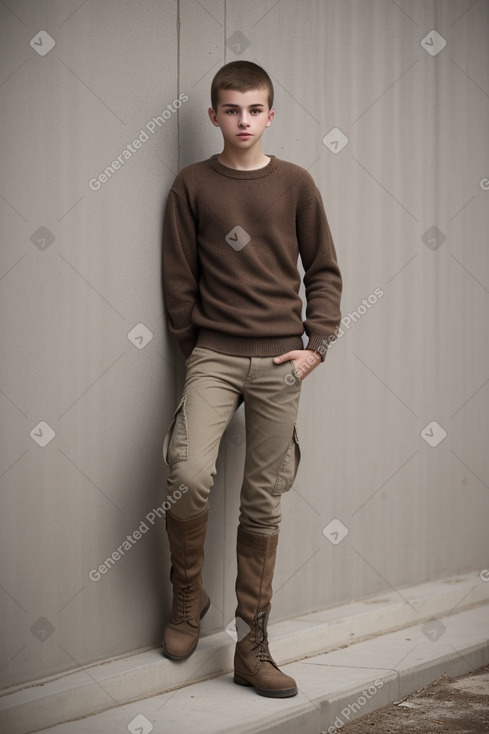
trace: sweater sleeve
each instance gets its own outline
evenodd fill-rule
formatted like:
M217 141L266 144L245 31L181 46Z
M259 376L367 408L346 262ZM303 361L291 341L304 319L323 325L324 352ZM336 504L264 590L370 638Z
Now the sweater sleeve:
M340 303L342 287L342 280L337 261L336 252L320 193L311 178L311 185L303 204L297 214L297 234L301 259L305 271L304 282L306 297L306 318L304 326L308 339L307 349L318 351L323 362L330 343L341 321Z
M198 329L192 324L191 315L199 296L199 262L197 248L196 227L194 217L186 197L172 188L169 193L165 213L163 235L163 280L164 296L169 330L177 341L185 357L189 356L197 341Z

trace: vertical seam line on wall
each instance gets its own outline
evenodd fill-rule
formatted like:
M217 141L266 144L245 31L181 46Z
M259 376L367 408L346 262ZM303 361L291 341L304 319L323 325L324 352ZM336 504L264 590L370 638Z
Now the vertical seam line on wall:
M177 17L176 21L177 25L177 98L179 97L180 91L180 0L177 0ZM178 108L177 110L177 122L176 120L177 128L177 162L178 170L180 170L180 164L181 160L180 157L180 113Z

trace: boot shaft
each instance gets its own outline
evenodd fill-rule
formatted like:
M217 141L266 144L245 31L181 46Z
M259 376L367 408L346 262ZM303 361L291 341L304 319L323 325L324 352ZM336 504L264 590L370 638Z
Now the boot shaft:
M240 617L251 627L255 616L270 605L272 594L272 584L276 559L278 533L274 535L254 534L238 526L237 543L237 566L236 593L238 604L236 615Z
M204 545L208 522L208 507L202 513L192 518L181 520L168 512L166 516L166 527L170 545L172 572L172 581L184 585L191 585L200 579L201 574L204 563Z

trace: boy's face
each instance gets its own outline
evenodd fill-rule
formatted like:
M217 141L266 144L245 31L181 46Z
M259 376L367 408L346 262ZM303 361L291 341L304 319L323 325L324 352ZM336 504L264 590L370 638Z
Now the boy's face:
M226 145L237 150L244 150L252 148L259 142L266 127L270 126L274 116L274 110L268 108L268 91L264 89L258 89L245 92L234 90L219 90L217 112L209 107L209 116L213 124L220 128Z

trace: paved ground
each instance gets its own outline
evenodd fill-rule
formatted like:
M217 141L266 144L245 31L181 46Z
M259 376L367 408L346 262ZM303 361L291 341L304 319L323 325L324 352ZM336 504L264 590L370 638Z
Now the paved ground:
M489 607L487 603L406 627L350 644L344 643L346 629L339 636L326 613L321 613L322 623L309 627L316 642L324 632L337 636L339 646L325 653L313 654L281 667L298 681L300 694L289 699L269 699L233 684L231 673L220 674L220 670L232 660L233 646L226 633L220 632L221 642L204 637L190 660L181 668L161 657L159 649L143 654L136 665L137 656L92 668L89 675L82 671L67 681L62 677L45 686L36 686L0 698L0 733L16 734L43 729L43 734L158 734L366 734L430 734L452 732L459 734L489 734ZM164 692L128 702L129 694L142 690L142 683L154 685L159 680ZM186 677L189 662L194 666L192 675L217 675L180 687ZM291 633L286 639L290 649L309 639L303 634L294 640ZM75 720L53 726L52 717L68 714ZM113 705L109 709L87 716L90 706ZM446 678L419 690L441 674L459 677L455 682ZM353 712L363 712L370 712L360 722L350 723ZM209 669L209 664L219 653L223 660L214 671ZM347 619L352 630L359 611L356 606ZM296 621L289 625L296 636ZM419 692L402 701L413 689ZM168 690L169 680L178 687ZM342 619L336 609L333 620ZM382 613L375 609L375 619Z
M489 665L465 676L454 679L443 676L424 689L410 696L405 700L382 709L336 730L342 734L370 734L438 734L448 732L456 734L489 734Z

